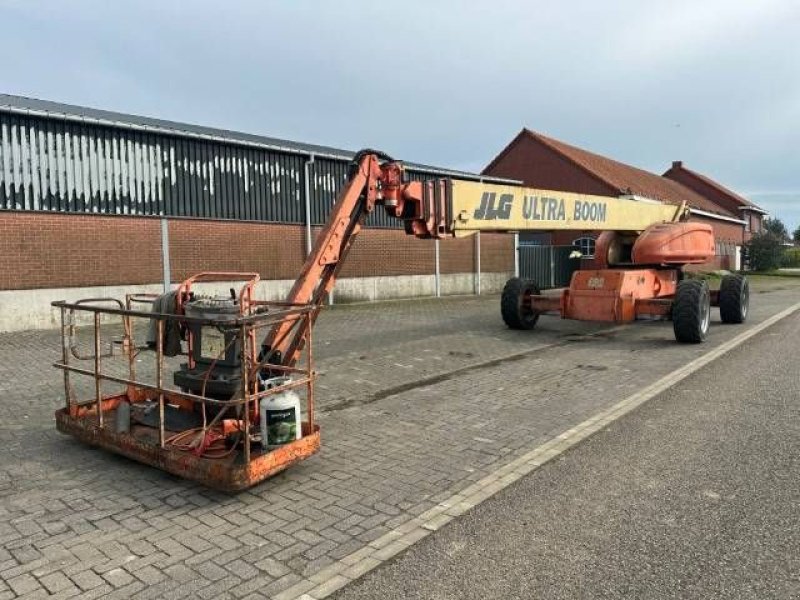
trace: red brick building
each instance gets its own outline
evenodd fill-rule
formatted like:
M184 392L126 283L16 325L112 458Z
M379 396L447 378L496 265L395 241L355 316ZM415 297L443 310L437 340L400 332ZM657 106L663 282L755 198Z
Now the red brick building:
M717 260L705 267L739 268L739 250L746 239L746 230L750 222L759 226L764 211L729 190L705 177L674 165L667 175L661 176L576 147L524 128L483 171L484 175L499 176L521 180L525 185L538 188L611 196L629 195L676 204L686 203L692 210L692 219L709 223L714 229L717 245ZM540 243L560 245L576 244L589 256L593 254L595 232L569 231L544 234L521 234L521 242L527 237Z
M75 300L88 297L121 297L130 292L158 292L199 271L259 272L259 298L284 299L347 179L353 153L341 149L15 96L0 94L0 258L0 331L57 326L61 315L49 304L54 300ZM507 235L486 233L475 239L451 240L443 244L406 235L402 223L378 209L370 214L342 269L335 291L335 302L430 295L499 291L514 270L514 239ZM408 178L415 180L449 177L478 181L479 175L406 162Z
M664 173L663 177L676 181L733 213L741 215L741 219L745 221L744 228L744 242L748 241L753 233L761 232L763 219L768 213L742 196L706 176L689 169L683 165L682 161L674 161L671 168Z

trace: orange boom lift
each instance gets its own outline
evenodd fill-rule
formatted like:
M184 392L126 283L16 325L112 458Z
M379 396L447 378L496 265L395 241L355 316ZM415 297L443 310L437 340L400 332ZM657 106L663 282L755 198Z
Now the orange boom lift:
M542 295L534 282L511 278L502 294L502 317L511 328L532 329L541 313L556 313L564 318L624 322L647 316L673 318L677 340L696 343L706 338L711 304L719 304L723 321L742 322L747 315L747 281L739 276L723 279L721 291L712 294L704 282L682 278L682 265L704 262L713 255L714 243L710 226L684 222L685 211L653 204L632 204L630 200L599 197L570 197L561 193L443 179L424 182L406 182L402 164L377 151L363 150L354 157L349 178L285 302L257 300L258 273L201 273L181 283L175 291L161 296L129 295L126 300L100 299L52 303L61 311L62 359L54 365L63 371L67 406L56 412L57 429L81 440L206 485L230 491L247 488L319 451L321 434L314 417L314 381L312 331L317 316L367 215L381 204L391 216L404 220L406 233L424 238L463 236L481 230L505 231L576 226L611 230L601 235L596 250L604 262L601 269L575 272L570 288L555 296ZM115 365L106 367L114 352L101 353L102 317L120 319L122 356L127 359L127 376ZM197 293L198 283L246 281L227 296L204 296ZM93 323L93 352L82 351L76 337L78 322ZM82 375L93 380L93 397L77 399L72 378ZM138 318L151 325L146 344L137 343L134 324ZM102 386L108 382L124 386L122 393L102 394ZM150 372L137 363L146 352L155 357ZM186 361L176 365L167 359L174 356ZM135 308L149 302L150 311ZM306 396L302 409L298 392Z
M509 279L502 293L501 312L505 322L511 329L532 329L541 314L553 314L569 319L623 323L641 319L672 319L675 338L678 342L697 343L705 340L709 329L711 306L719 306L722 321L726 323L741 323L746 319L749 302L749 283L743 275L725 275L719 290L710 290L705 280L684 278L683 265L705 263L714 256L714 238L711 226L701 223L673 222L652 225L639 235L607 231L602 233L596 242L595 269L575 271L568 288L555 295L542 295L535 282L518 278Z

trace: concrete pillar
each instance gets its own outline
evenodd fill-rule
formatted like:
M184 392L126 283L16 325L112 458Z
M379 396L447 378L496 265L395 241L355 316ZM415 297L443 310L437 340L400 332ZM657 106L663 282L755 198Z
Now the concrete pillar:
M435 270L434 274L435 278L435 297L441 297L441 282L440 259L440 240L435 238L434 243L434 248Z
M481 295L481 233L479 230L475 235L475 291L476 295Z
M315 154L310 154L309 158L304 164L304 191L305 215L306 255L310 254L312 249L312 231L311 208L311 180L310 170L315 161Z
M165 293L171 290L171 278L170 257L168 219L162 218L160 222L161 228L161 243L162 265L163 290Z

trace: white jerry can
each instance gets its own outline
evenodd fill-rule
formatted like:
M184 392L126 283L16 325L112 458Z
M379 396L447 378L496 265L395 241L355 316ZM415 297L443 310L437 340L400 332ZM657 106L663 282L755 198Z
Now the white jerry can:
M302 438L301 415L301 400L298 394L291 390L260 399L260 417L262 444L269 449L273 449ZM275 377L262 382L266 389L280 386L290 381L289 377Z

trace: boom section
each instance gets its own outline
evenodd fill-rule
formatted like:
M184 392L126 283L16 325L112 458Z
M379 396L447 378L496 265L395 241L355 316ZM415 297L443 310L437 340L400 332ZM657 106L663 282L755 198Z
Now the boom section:
M453 180L448 187L451 192L448 229L457 237L467 236L479 231L549 231L556 230L641 231L654 224L679 220L685 213L685 207L644 199L579 194L567 192L457 180Z

